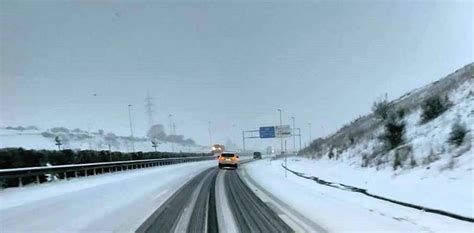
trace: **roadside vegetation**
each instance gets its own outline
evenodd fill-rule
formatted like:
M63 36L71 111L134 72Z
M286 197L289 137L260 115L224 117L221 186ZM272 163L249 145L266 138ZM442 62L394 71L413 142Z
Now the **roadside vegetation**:
M460 123L460 122L458 119L452 126L449 138L448 137L448 142L452 145L459 147L465 140L466 136L468 132L467 128L465 124Z
M444 112L452 105L450 102L448 97L446 96L443 98L437 95L435 95L430 97L423 101L421 106L422 110L421 119L421 123L426 123L436 118L442 114Z
M0 150L0 169L16 168L29 167L46 166L47 164L56 165L81 164L86 163L109 162L114 161L123 161L149 159L172 158L181 157L204 156L209 156L212 154L202 153L182 153L160 152L139 152L131 153L113 152L102 150L103 151L85 150L71 150L67 149L63 150L26 150L22 148L5 148Z

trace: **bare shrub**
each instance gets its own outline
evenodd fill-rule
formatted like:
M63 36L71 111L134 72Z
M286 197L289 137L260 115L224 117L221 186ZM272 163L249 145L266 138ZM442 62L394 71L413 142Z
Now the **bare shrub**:
M381 100L374 102L373 106L372 107L373 112L378 119L385 120L388 118L391 107L390 103L387 101L387 97L385 95L385 98Z
M404 121L399 118L396 114L392 113L391 112L385 122L384 127L384 131L379 137L379 138L382 142L384 145L386 150L391 150L399 146L404 143L405 123Z
M444 98L439 97L441 96L435 95L430 97L423 101L421 106L422 110L421 119L421 123L425 123L432 120L436 118L444 112L449 108L451 104L447 96Z
M457 147L459 147L464 141L465 137L468 132L466 125L463 124L458 121L456 121L452 126L450 134L448 139L448 143Z

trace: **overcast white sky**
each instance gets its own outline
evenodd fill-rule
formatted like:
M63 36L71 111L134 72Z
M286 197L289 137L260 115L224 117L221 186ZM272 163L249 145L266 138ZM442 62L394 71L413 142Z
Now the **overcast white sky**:
M259 126L279 124L277 108L283 109L284 123L290 123L290 116L296 116L297 127L303 127L303 141L307 140L307 123L312 122L314 137L330 133L359 115L368 113L374 100L386 93L391 99L436 80L473 61L473 1L296 1L291 3L264 1L19 1L1 0L1 42L0 93L1 125L35 125L44 128L60 126L95 130L99 128L124 135L129 134L127 105L132 103L135 133L144 136L148 123L145 112L144 99L148 91L155 101L155 121L168 125L168 114L173 113L177 126L177 132L193 138L200 144L209 144L207 122L211 121L215 142L223 142L233 136L240 139L241 129L255 129Z

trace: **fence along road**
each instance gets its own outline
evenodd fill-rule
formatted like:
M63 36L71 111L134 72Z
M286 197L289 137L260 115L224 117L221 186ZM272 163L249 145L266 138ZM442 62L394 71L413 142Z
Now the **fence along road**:
M69 179L67 178L102 174L133 169L137 169L160 166L182 163L216 159L214 156L199 156L197 157L191 157L169 158L158 159L136 160L126 161L106 162L96 163L78 164L42 167L12 168L14 169L0 169L0 180L13 179L17 179L19 187L23 186L24 177L35 177L34 181L38 184L41 182L40 176L50 174L62 179Z

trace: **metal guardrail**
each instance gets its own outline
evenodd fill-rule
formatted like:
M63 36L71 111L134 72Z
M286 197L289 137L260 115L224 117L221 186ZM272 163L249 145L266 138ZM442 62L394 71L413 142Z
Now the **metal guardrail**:
M198 157L167 158L159 159L136 160L126 161L107 162L80 164L64 165L44 167L31 167L7 169L0 169L0 180L13 179L17 179L19 187L23 186L25 177L35 177L34 183L41 184L41 177L45 175L51 175L61 179L67 179L72 177L76 178L82 176L94 175L136 169L168 165L182 163L216 159L216 156L200 156Z

